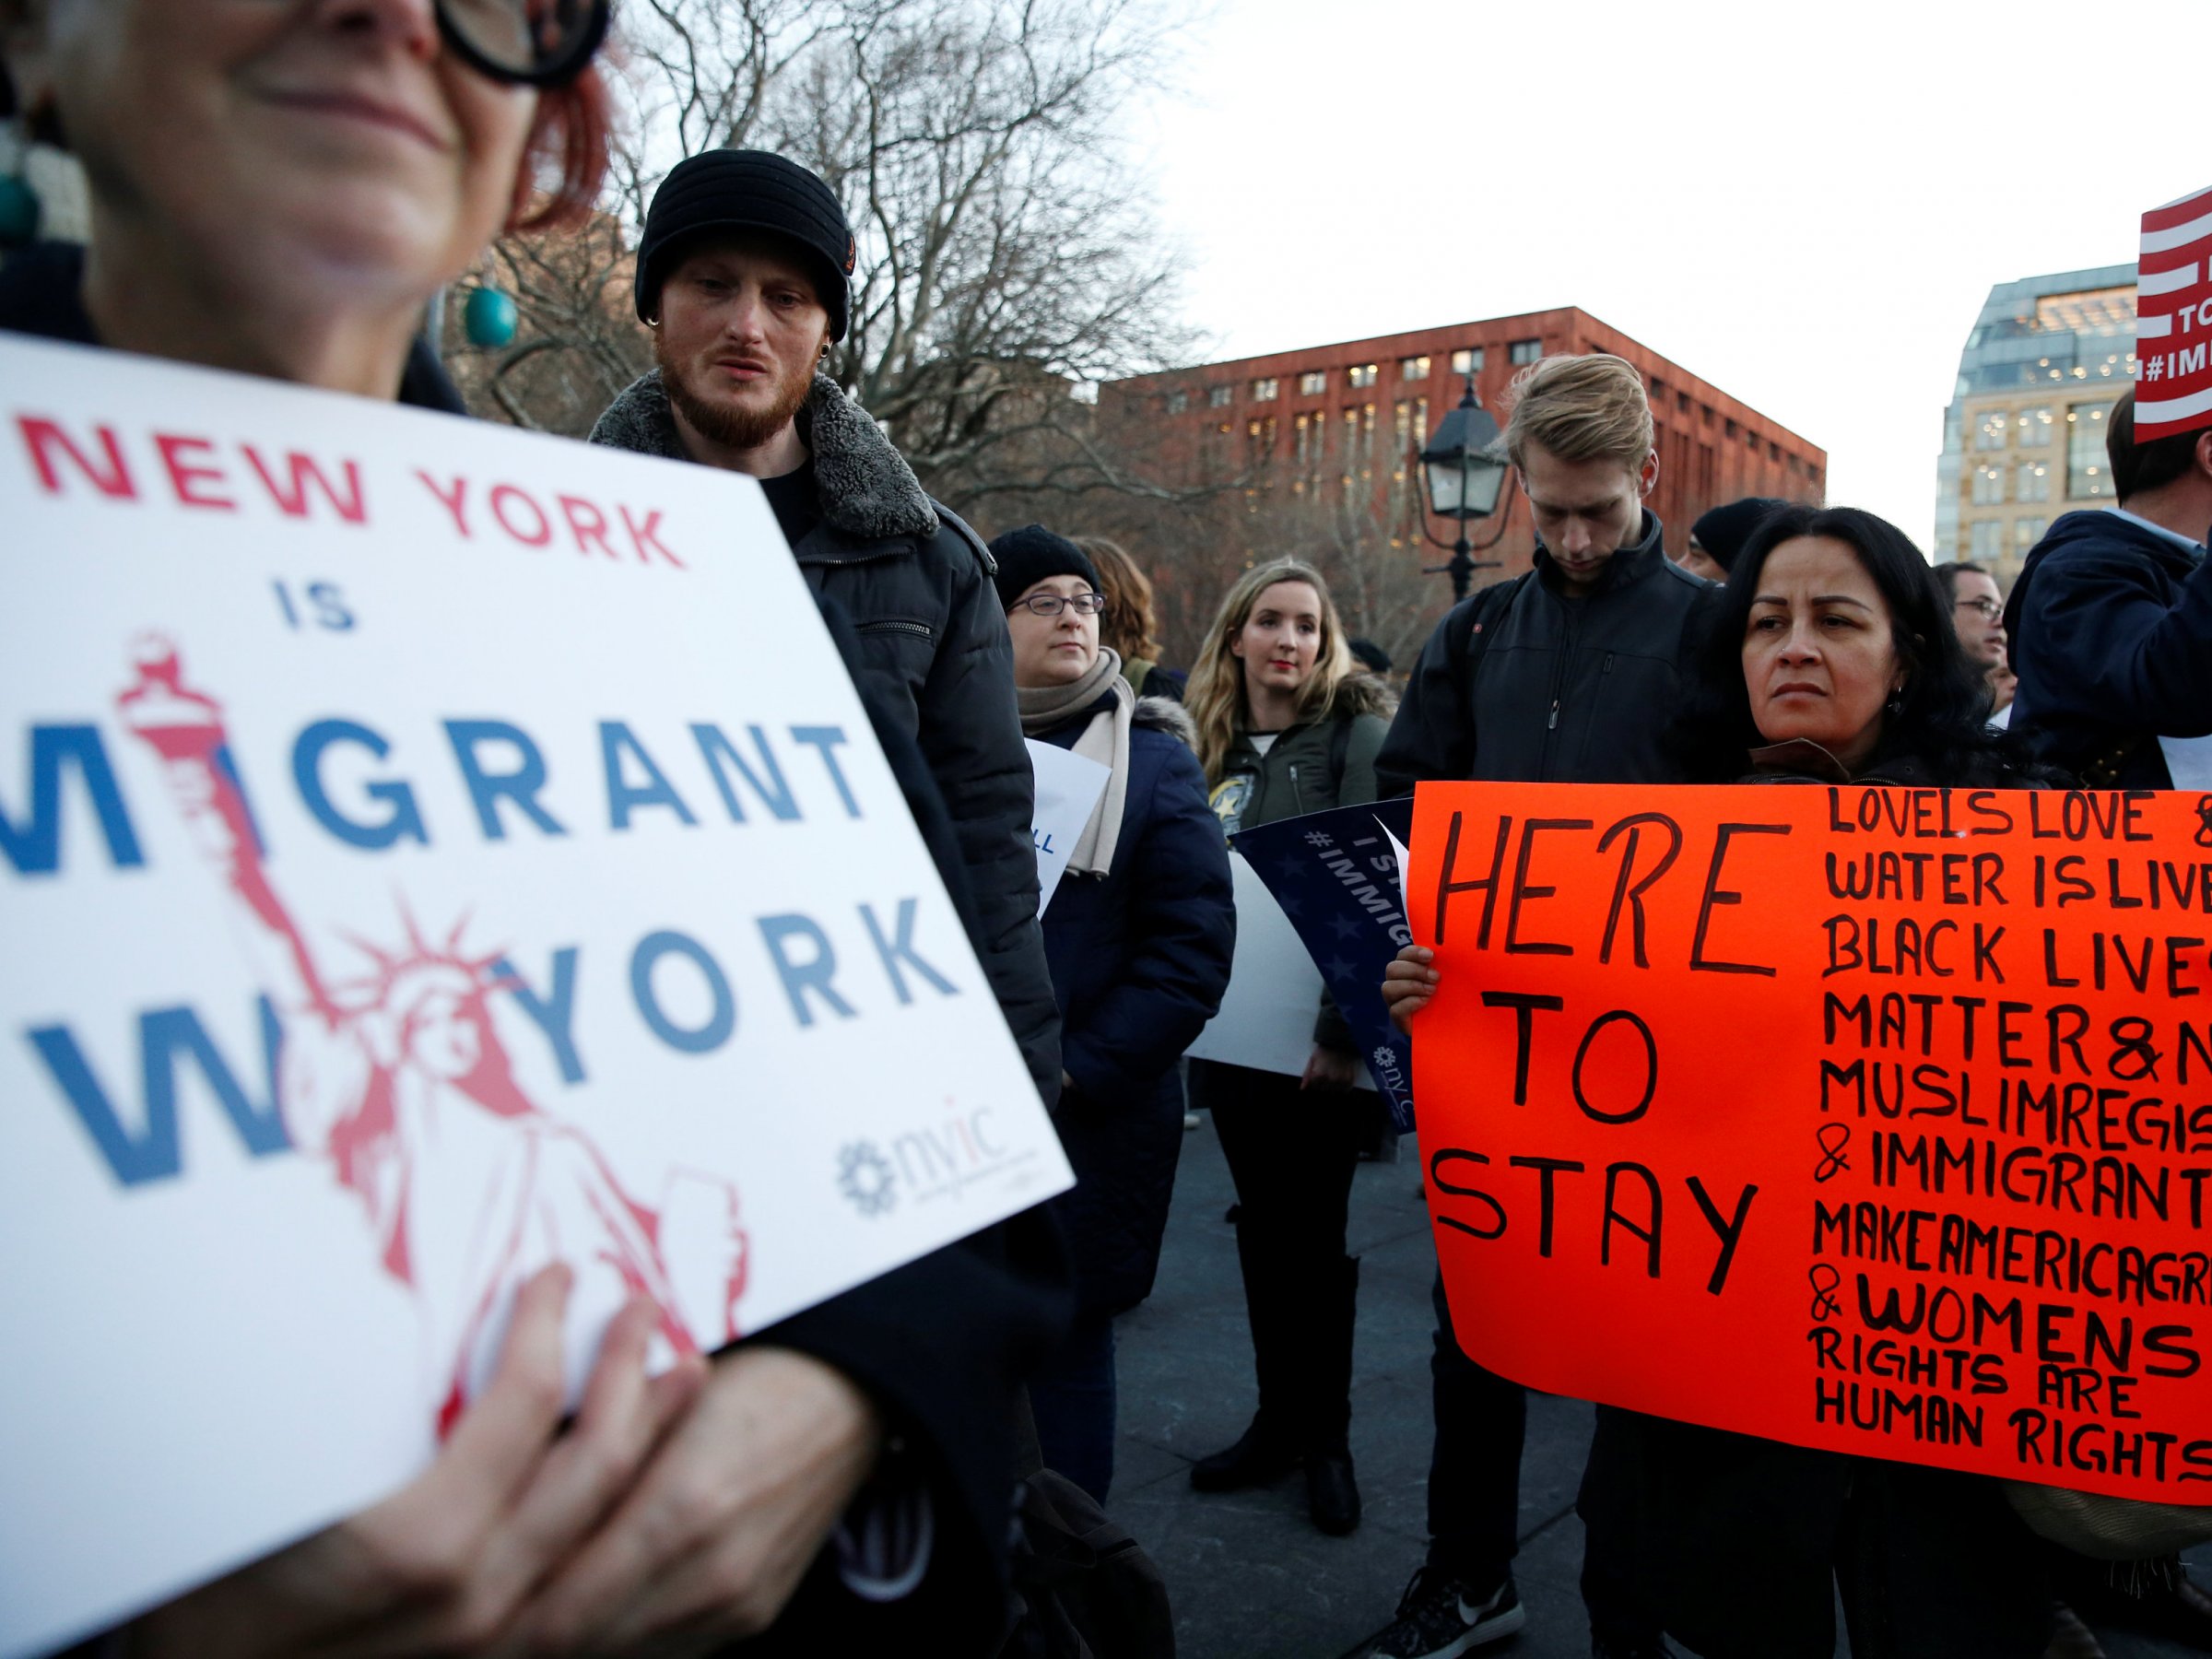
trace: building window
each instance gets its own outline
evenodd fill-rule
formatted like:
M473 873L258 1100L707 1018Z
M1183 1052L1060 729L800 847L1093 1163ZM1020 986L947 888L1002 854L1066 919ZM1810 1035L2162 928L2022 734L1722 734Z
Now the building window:
M1233 399L1233 389L1226 384L1218 384L1209 388L1208 398L1209 407L1219 408L1229 406Z
M1456 375L1465 375L1482 372L1485 365L1485 350L1481 347L1456 348L1452 354L1451 360L1452 372Z
M1418 382L1427 380L1430 374L1431 359L1428 355L1401 359L1399 364L1400 379L1405 382Z
M2041 540L2048 525L2048 520L2039 517L2019 517L2014 522L2014 540L2016 552L2024 555Z
M1296 469L1301 474L1311 471L1318 473L1325 442L1325 415L1319 410L1309 413L1299 413L1294 418L1293 457Z
M2065 418L2068 429L2068 449L2067 500L2111 498L2114 493L2105 446L2105 418L2110 403L2069 405Z
M2020 412L2017 418L2018 434L2017 442L2019 447L2047 447L2051 442L2055 421L2052 406L2031 406Z
M2005 500L2004 475L2000 467L1994 465L1985 465L1975 467L1972 477L1971 500L1976 505L2000 504Z
M2005 448L2009 423L2008 412L2002 410L1994 410L1984 414L1976 434L1975 448L1979 451L1997 451Z
M1275 377L1253 380L1252 387L1252 400L1259 402L1275 401L1278 395L1278 382Z
M1359 418L1358 410L1348 406L1340 411L1343 429L1341 456L1344 479L1348 483L1353 477L1357 459Z
M1534 363L1539 360L1543 355L1541 339L1530 338L1512 342L1509 347L1509 359L1512 365L1523 365Z
M1408 457L1419 442L1413 421L1413 404L1408 400L1398 400L1394 406L1394 480L1402 481L1405 477Z
M1347 372L1347 387L1355 390L1371 388L1378 382L1379 368L1375 363L1351 366Z
M2016 476L2015 499L2020 502L2047 501L2052 499L2050 469L2047 464L2040 461L2024 461L2018 465Z
M1724 424L1724 434L1727 439L1734 440L1737 435L1738 429L1737 423L1732 418L1726 420Z
M1179 388L1168 394L1166 401L1167 412L1171 415L1181 415L1189 407L1189 397L1186 390Z
M2000 521L1982 520L1971 524L1970 555L1972 560L1980 562L1993 561L1997 559L2000 551L2003 526Z
M1376 425L1377 407L1372 402L1362 406L1359 414L1359 449L1362 477L1371 477Z
M1692 401L1688 394L1678 392L1676 395L1677 413L1687 417L1691 413Z
M1327 375L1325 371L1310 371L1300 374L1297 390L1302 394L1319 394L1326 392Z

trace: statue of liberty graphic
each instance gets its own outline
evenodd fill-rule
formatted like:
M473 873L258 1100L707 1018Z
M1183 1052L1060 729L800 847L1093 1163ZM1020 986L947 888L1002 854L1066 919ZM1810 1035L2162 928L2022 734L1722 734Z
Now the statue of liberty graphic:
M657 1208L631 1199L593 1142L530 1100L517 1081L487 1002L502 982L497 954L472 956L462 947L465 917L433 945L402 909L402 940L383 947L348 940L365 959L360 978L334 982L268 876L262 842L232 762L220 703L185 685L179 653L164 636L145 635L135 643L135 683L116 699L123 723L156 753L190 834L233 899L253 963L282 1026L276 1088L283 1123L296 1150L328 1161L338 1183L363 1205L383 1270L409 1290L420 1312L441 1435L452 1427L477 1377L488 1376L508 1295L539 1267L564 1260L577 1276L572 1306L615 1308L625 1297L647 1297L659 1308L659 1335L677 1355L711 1351L735 1339L747 1258L735 1187L721 1179L673 1171Z

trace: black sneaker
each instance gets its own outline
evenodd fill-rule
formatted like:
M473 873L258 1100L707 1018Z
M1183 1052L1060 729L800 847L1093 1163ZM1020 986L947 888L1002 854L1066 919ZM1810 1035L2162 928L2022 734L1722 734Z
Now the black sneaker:
M1413 1576L1398 1606L1395 1619L1367 1652L1367 1659L1452 1659L1472 1649L1514 1634L1523 1629L1527 1618L1511 1575L1486 1595L1461 1575L1425 1566Z

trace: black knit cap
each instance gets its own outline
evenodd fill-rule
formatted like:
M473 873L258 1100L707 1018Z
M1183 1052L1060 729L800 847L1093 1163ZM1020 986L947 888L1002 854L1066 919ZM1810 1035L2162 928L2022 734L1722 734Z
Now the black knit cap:
M1750 497L1711 509L1695 521L1690 533L1700 547L1724 570L1729 570L1751 535L1769 516L1789 504L1781 499Z
M814 269L818 297L830 314L831 340L842 339L849 323L849 280L856 260L856 241L836 196L824 181L805 167L770 151L725 148L705 151L679 161L656 190L648 211L636 263L635 306L641 321L650 323L657 312L660 287L688 244L700 233L748 229L777 233L795 243Z
M988 545L997 567L994 582L1003 606L1009 609L1032 585L1052 577L1070 574L1080 578L1096 593L1104 589L1088 557L1072 541L1035 524L1002 534Z

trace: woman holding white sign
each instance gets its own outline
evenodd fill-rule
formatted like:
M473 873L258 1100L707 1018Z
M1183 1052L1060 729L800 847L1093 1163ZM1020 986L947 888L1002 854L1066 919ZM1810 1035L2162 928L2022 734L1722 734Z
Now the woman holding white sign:
M1004 1600L1007 1400L1020 1359L1053 1321L1057 1287L1016 1261L1001 1229L945 1250L803 1313L710 1363L690 1356L649 1382L643 1360L661 1319L650 1294L633 1300L606 1333L574 1425L564 1431L562 1328L570 1270L547 1267L515 1297L493 1382L466 1405L430 1469L382 1504L155 1610L124 1637L132 1653L473 1652L512 1642L544 1651L616 1653L679 1636L690 1652L770 1629L824 1652L888 1641L912 1618L955 1650L995 1641ZM0 270L0 328L458 414L465 411L420 331L426 307L506 229L559 224L591 209L606 163L606 97L591 66L609 23L607 0L0 0L0 111L82 161L90 196L88 246L34 245ZM949 828L918 759L877 730L957 901L961 890ZM863 1512L849 1508L882 1459L889 1499ZM171 461L181 492L193 469Z
M1174 1063L1217 1010L1229 978L1235 920L1229 864L1193 751L1191 723L1175 702L1134 695L1114 652L1099 644L1102 592L1092 563L1075 543L1033 524L991 543L1011 638L1023 729L1032 741L1066 747L1112 768L1104 794L1074 841L1065 876L1042 917L1045 947L1062 1020L1063 1090L1054 1119L1078 1184L1054 1202L1075 1256L1078 1312L1069 1338L1030 1381L1030 1396L1045 1463L1104 1502L1112 1478L1115 1415L1112 1320L1151 1291L1183 1133Z
M1303 1465L1310 1514L1323 1532L1343 1534L1357 1526L1361 1508L1347 1439L1358 1262L1344 1253L1349 1194L1365 1120L1351 1094L1360 1063L1347 1028L1324 996L1302 1076L1193 1058L1190 1073L1193 1104L1210 1111L1239 1194L1238 1236L1260 1400L1249 1430L1232 1445L1194 1464L1191 1480L1199 1490L1229 1491L1269 1481ZM1190 677L1185 703L1194 720L1214 807L1225 831L1376 799L1375 759L1388 728L1390 697L1380 682L1359 671L1323 576L1306 564L1283 559L1250 571L1230 588Z

